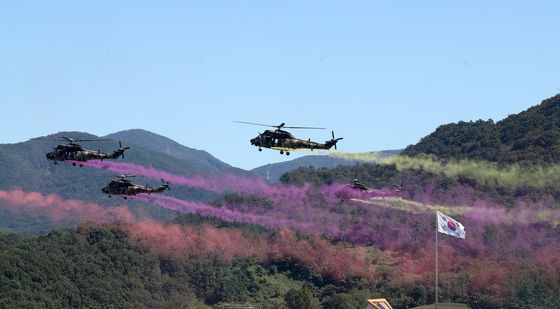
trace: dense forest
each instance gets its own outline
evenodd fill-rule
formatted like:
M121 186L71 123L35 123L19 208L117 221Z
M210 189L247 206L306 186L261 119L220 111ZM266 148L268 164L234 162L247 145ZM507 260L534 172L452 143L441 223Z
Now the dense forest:
M491 120L484 121L482 120L442 125L431 134L421 139L419 143L407 147L401 154L411 156L422 154L430 154L442 158L450 158L484 160L502 163L510 163L523 161L560 163L560 94L544 101L540 104L518 114L512 115L496 123Z
M67 308L71 307L136 308L205 308L227 304L243 304L268 308L364 308L364 299L372 297L388 297L397 309L433 302L433 287L429 277L404 275L409 267L424 267L420 261L430 259L423 250L416 251L417 258L408 257L399 261L398 255L388 255L371 248L366 257L377 270L363 273L351 269L347 274L336 274L320 260L332 259L337 251L348 263L352 258L343 244L331 243L302 234L298 235L289 232L289 238L283 238L282 231L243 223L233 223L192 215L181 215L168 224L156 224L166 235L155 232L139 237L146 226L121 223L105 224L88 223L73 229L59 230L37 238L26 238L11 234L0 235L0 306L4 308ZM515 269L506 271L507 264L499 263L496 258L467 262L463 255L460 262L470 267L456 265L450 260L444 261L442 277L447 278L442 287L442 299L465 302L476 308L552 308L560 305L557 287L560 283L556 274L545 268L543 264L552 260L530 263L529 259L516 261ZM503 241L511 242L511 235L498 230L499 226L488 226L484 231L487 244ZM264 238L270 247L259 253L242 247L243 241L258 248ZM182 244L172 244L168 234L184 230ZM222 237L235 241L218 246L212 241ZM442 249L454 251L462 246L450 243ZM475 247L467 246L468 255L477 255ZM301 255L291 249L313 248ZM283 250L273 244L279 242L291 250ZM196 244L186 245L189 239L196 239ZM509 283L502 287L500 279Z
M71 307L128 308L205 308L221 304L250 304L265 308L330 308L351 308L362 307L364 298L385 293L401 295L404 303L411 304L414 300L406 296L410 288L387 280L374 283L362 277L350 274L342 277L320 274L317 268L303 258L288 253L264 260L243 252L229 257L209 249L199 248L188 252L175 248L168 252L152 250L141 241L134 241L128 232L132 227L122 223L103 225L91 223L72 229L55 231L37 238L26 238L12 234L1 234L0 242L0 307L5 308L67 308ZM266 229L255 225L230 223L191 215L184 215L176 218L173 223L196 229L215 227L214 233L221 231L231 234L238 232L246 239L253 239L265 234L267 239L276 238L279 231ZM307 244L313 242L302 235L298 241ZM425 292L418 297L426 297Z

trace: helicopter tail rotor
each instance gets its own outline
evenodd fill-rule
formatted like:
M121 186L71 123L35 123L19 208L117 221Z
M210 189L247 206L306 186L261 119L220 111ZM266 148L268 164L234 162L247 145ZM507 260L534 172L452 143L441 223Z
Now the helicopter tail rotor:
M119 141L119 149L116 149L118 150L114 152L118 155L116 157L118 158L120 155L123 159L125 158L124 154L125 150L130 149L130 147L124 147L123 149L121 141Z
M335 138L335 136L334 131L331 131L332 139L330 140L330 144L334 146L335 150L337 150L337 143L338 141L343 139L342 137L340 138Z
M164 180L165 179L160 179L162 182L163 183L162 186L164 188L163 190L167 189L168 190L170 191L171 190L169 184L170 184L169 182Z

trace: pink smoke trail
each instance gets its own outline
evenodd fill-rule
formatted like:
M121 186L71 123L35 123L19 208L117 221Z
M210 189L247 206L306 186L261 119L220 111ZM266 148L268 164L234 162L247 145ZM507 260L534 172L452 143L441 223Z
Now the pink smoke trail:
M46 195L36 192L25 192L19 188L9 191L0 190L0 207L12 213L25 213L33 216L42 215L48 216L53 222L57 223L63 221L74 221L85 222L91 220L105 222L112 221L116 219L126 221L135 221L135 215L125 206L112 207L104 206L91 202L70 199L66 199L54 194Z
M276 235L257 234L250 237L244 236L241 230L232 228L217 228L211 225L189 226L181 226L174 224L165 224L154 222L141 222L123 225L123 229L130 238L157 254L168 256L182 255L187 256L204 256L218 252L220 258L230 261L239 256L247 256L254 257L263 262L275 261L287 257L292 257L312 266L323 276L341 279L350 274L372 277L374 269L367 257L367 252L365 248L352 248L339 244L333 244L319 237L300 239L293 233L281 228Z

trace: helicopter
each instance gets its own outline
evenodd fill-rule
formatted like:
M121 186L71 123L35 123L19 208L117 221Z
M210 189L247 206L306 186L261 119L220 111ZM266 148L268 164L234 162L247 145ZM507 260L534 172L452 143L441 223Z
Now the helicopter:
M251 145L258 147L258 151L262 151L262 148L267 148L275 150L279 150L280 154L290 155L290 151L301 149L308 149L312 151L315 149L319 149L328 150L334 146L337 150L337 142L344 138L335 138L334 131L331 131L332 135L332 139L327 141L324 143L315 142L310 140L299 139L283 129L324 129L326 128L310 127L303 127L285 126L285 122L278 125L270 125L255 123L240 121L233 121L239 123L255 125L276 128L275 130L265 130L263 134L259 132L258 136L250 140Z
M364 191L369 191L374 190L368 187L364 184L358 181L358 179L354 179L352 184L351 185L352 188L357 190Z
M367 187L366 185L360 182L359 182L357 178L355 178L350 186L354 189L361 191L374 191L375 189ZM398 193L403 191L404 189L404 180L401 180L400 184L394 184L390 187L392 188L394 192ZM370 179L373 180L377 180L386 179L388 178L378 178L374 179Z
M392 189L393 187L395 192L402 192L404 189L404 184L405 184L404 180L401 180L400 184L396 185L398 184L393 184L392 187Z
M124 151L131 147L123 147L119 140L119 148L111 154L99 151L86 149L75 142L102 141L105 139L74 139L66 137L60 137L68 142L67 143L58 145L50 152L46 153L46 158L53 161L56 165L60 161L71 160L73 161L83 162L96 159L100 160L109 159L116 159L120 156L124 157ZM71 163L76 166L76 162ZM83 165L78 163L81 167Z
M160 193L166 190L170 190L169 183L161 179L162 183L163 184L156 188L151 187L147 185L142 185L133 183L127 178L136 177L135 175L120 175L114 176L117 180L112 180L109 184L101 189L102 192L110 197L113 195L121 195L125 199L131 196L141 193L145 193L149 194L154 193Z

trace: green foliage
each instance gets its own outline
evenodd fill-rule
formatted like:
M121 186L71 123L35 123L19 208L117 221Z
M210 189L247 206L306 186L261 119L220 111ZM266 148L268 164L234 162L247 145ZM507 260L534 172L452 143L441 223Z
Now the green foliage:
M491 120L486 121L466 122L462 121L458 123L443 125L439 127L431 134L421 139L419 143L407 147L401 154L411 156L422 154L430 154L442 158L449 158L483 160L502 163L509 163L525 161L540 163L560 162L560 95L556 95L529 109L516 115L512 115L501 121L495 123Z
M288 258L264 264L250 258L239 258L229 262L224 261L219 255L195 258L188 258L180 256L166 257L152 254L131 242L119 224L107 225L90 224L81 226L74 230L59 230L40 237L28 238L11 234L0 234L0 308L74 308L78 307L99 308L167 308L171 307L204 308L230 303L250 304L262 308L286 308L285 296L291 290L298 291L294 303L302 308L317 308L319 301L317 295L321 295L322 280L312 267ZM229 226L224 223L186 215L176 219L183 224L211 224L231 228L237 224L244 232L256 235L273 232L255 229L250 225L236 223ZM345 281L330 283L345 286Z
M319 308L319 301L312 293L310 289L306 285L298 291L296 290L291 290L286 294L285 298L286 306L290 309L314 309Z
M199 225L208 224L220 228L235 228L241 230L242 234L246 237L250 238L255 237L262 234L266 234L268 236L272 236L276 235L277 231L273 229L269 229L259 225L255 224L240 222L235 222L225 221L218 218L212 217L201 216L195 214L185 213L177 216L170 222L184 226L195 226Z
M305 183L311 183L316 185L320 185L336 183L352 183L353 179L358 179L362 182L369 184L375 187L391 185L393 179L397 172L394 165L385 165L373 163L364 163L351 166L340 166L331 169L325 168L303 167L287 173L281 176L280 181L285 184L296 184L301 185Z
M560 281L544 271L530 266L514 271L510 279L512 283L512 299L510 307L517 309L542 308L560 308Z

